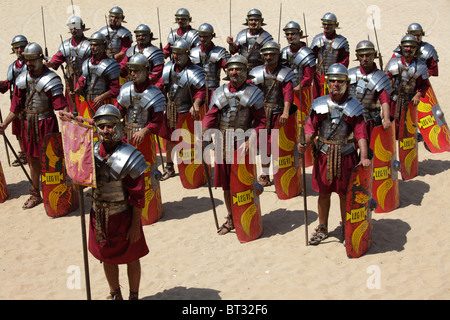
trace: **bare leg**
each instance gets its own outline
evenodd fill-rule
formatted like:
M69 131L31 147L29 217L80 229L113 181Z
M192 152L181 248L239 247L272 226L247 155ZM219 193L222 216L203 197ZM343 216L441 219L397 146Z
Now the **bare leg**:
M138 260L132 262L128 264L127 265L127 271L129 283L130 291L130 299L138 299L138 295L140 283L141 275L141 266L139 258Z
M109 263L103 262L104 270L107 281L110 288L111 295L111 299L114 300L122 300L122 297L120 292L119 275L119 269L118 265Z
M224 190L224 200L226 205L227 211L227 219L225 223L219 228L218 233L219 235L223 235L234 229L233 218L232 219L231 199L231 191L229 190Z

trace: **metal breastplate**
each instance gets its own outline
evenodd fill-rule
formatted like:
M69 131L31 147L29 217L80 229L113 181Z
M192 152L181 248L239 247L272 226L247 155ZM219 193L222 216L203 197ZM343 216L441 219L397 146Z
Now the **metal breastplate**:
M177 30L173 30L169 33L168 38L167 40L170 45L172 45L179 39L184 39L189 45L190 49L195 47L199 45L200 43L197 30L193 29L188 29L183 35L179 35Z
M376 90L369 90L368 86L370 79L374 74L365 75L361 73L359 67L356 67L355 70L349 71L349 78L351 72L356 74L352 75L349 90L349 95L354 98L361 102L361 103L366 110L372 109L372 111L379 110L380 105L377 100L375 101L376 94Z
M170 102L176 105L177 113L184 113L188 112L193 103L191 97L190 88L188 84L184 84L184 86L180 83L180 79L182 78L184 73L187 72L185 68L180 72L175 72L173 69L170 75L170 84L167 96Z
M22 66L19 68L17 68L15 60L8 68L7 75L7 80L13 85L14 85L15 80L22 71L27 69L25 62L23 62Z
M208 88L209 89L213 89L217 88L220 84L220 68L217 67L216 63L212 62L211 61L211 56L203 52L199 52L200 60L201 65L205 71L206 80Z
M325 74L329 67L333 64L337 62L338 52L339 51L335 49L331 46L332 40L326 39L324 36L323 41L323 45L320 49L319 51L318 58L319 63L322 62L320 66L319 72L322 74Z
M279 81L277 81L277 75L270 75L264 72L264 86L263 90L265 98L265 102L266 108L270 107L272 114L278 114L283 112L284 105L282 89L280 85Z
M28 83L27 87L27 91L26 95L28 103L25 113L34 115L38 117L38 120L42 120L52 115L53 114L52 110L52 106L50 98L46 95L43 89L37 87L39 82L42 78L33 79L28 76L27 83Z
M129 37L132 42L131 35L131 34L129 30L121 26L119 29L113 29L109 26L105 26L98 31L105 36L108 41L108 44L106 49L107 55L111 57L119 52L122 46L122 39L126 37Z
M85 60L90 57L91 54L89 40L83 40L76 46L73 45L71 39L68 39L62 44L59 50L62 54L66 62L66 70L68 71L68 75L72 76L74 74L78 76L81 74L82 65Z
M261 47L268 41L272 40L272 38L265 30L255 35L253 35L246 29L240 32L237 36L236 42L240 48L239 53L245 57L248 61L249 65L249 70L256 66L264 64L264 60L260 52Z
M220 120L219 129L223 132L228 129L241 129L246 130L250 128L251 124L251 114L249 106L242 106L241 103L242 97L244 93L243 90L232 93L229 90L227 86L222 86L220 92L221 97L225 101L223 106L221 106L221 116Z

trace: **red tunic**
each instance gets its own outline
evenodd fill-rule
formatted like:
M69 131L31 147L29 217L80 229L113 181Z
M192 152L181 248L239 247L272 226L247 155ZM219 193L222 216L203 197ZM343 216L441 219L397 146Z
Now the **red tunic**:
M105 243L100 243L96 240L95 233L95 212L91 208L90 215L89 240L89 250L94 257L101 261L112 264L125 264L130 263L148 254L149 250L146 243L145 237L141 224L140 228L141 236L137 242L133 243L126 239L127 232L131 224L131 220L133 215L133 207L109 217L108 230L108 241ZM141 208L145 208L145 180L143 175L136 179L133 179L127 175L123 181L125 187L129 194L128 199L132 205ZM107 154L102 144L100 145L99 155L106 158Z
M224 163L220 164L216 163L214 173L214 187L222 187L223 190L230 190L230 184L231 164ZM202 126L208 128L217 128L218 124L218 120L221 112L216 105L212 105L208 112L204 116L202 122ZM264 108L260 108L259 110L255 110L252 106L250 109L252 118L253 118L252 124L252 128L255 129L256 133L259 133L259 130L266 128L266 117ZM231 93L233 93L240 90L235 88L234 88L230 81L228 84L228 88Z
M18 117L13 120L11 125L12 133L12 134L17 136L21 135L21 122L19 118ZM3 80L5 81L0 81L0 93L4 94L5 93L15 84L7 80ZM16 60L14 63L16 67L16 68L20 69L24 64L25 63L24 61Z
M348 183L353 169L359 162L358 156L356 151L346 156L342 156L341 170L341 178L334 177L333 181L331 183L327 181L326 177L327 167L327 155L319 151L317 157L315 157L314 162L312 176L312 189L320 193L330 193L335 192L341 195L345 195L347 192ZM347 123L347 137L353 131L356 140L365 139L368 141L368 136L364 119L362 115L355 117L345 117L344 121ZM328 114L318 114L313 110L312 110L305 126L305 133L315 136L319 131L320 123L328 118Z
M27 121L25 117L21 131L21 149L29 156L36 157L40 157L45 135L53 133L59 132L58 122L55 113L51 117L38 121L39 140L38 144L33 138L36 134L30 130L30 141L28 140L27 127ZM10 111L17 115L21 113L22 110L21 103L25 104L27 97L27 90L16 87L13 96ZM68 106L63 94L53 96L50 90L44 94L50 99L53 110L61 110ZM48 67L44 67L44 72L48 71Z

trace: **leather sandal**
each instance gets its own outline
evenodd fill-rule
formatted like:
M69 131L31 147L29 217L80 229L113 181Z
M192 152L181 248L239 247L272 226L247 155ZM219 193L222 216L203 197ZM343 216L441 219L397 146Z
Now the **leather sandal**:
M26 210L26 209L30 209L38 205L43 202L43 200L38 192L30 191L30 196L23 205L22 208Z
M232 218L227 217L227 219L225 223L218 229L217 233L220 235L224 235L228 233L233 230L234 230L234 226Z
M175 176L175 173L174 166L167 166L166 164L166 168L165 166L164 171L162 177L160 181L163 181Z
M106 298L109 300L123 300L122 294L121 293L121 289L119 288L117 289L116 289L110 292L110 295Z
M312 245L316 245L321 244L319 243L327 238L328 238L328 234L327 225L325 225L321 224L316 227L315 231L309 241L309 244Z
M270 177L267 175L261 175L258 179L258 183L264 187L272 185L271 184Z

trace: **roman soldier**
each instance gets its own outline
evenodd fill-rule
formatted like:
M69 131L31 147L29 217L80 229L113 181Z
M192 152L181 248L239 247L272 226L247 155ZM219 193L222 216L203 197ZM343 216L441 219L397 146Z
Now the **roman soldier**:
M164 58L167 58L171 56L172 50L171 48L175 42L179 39L183 39L188 43L189 50L199 45L200 41L197 30L193 29L190 24L192 19L188 10L184 8L181 8L176 11L175 16L175 21L178 25L178 28L175 30L171 30L168 36L167 40L168 44L163 48Z
M422 41L423 36L425 36L425 32L423 30L422 26L418 23L411 23L408 27L407 34L412 34L417 38L419 46L418 51L418 55L419 59L423 61L427 66L428 76L438 76L438 66L439 58L436 50L434 46L426 42ZM402 55L400 46L394 50L394 56L399 57Z
M233 204L231 190L232 162L225 159L233 159L233 152L242 146L230 138L229 131L235 132L240 129L244 130L253 129L249 139L239 142L244 144L245 150L248 154L252 139L256 139L258 132L266 127L266 118L264 108L264 96L262 91L257 87L247 81L248 77L248 64L246 58L240 55L234 55L226 62L228 84L225 84L216 89L213 94L209 110L205 115L202 121L203 135L210 129L216 128L220 130L222 139L222 147L215 151L216 155L214 186L223 188L224 198L227 210L226 222L218 229L219 235L223 235L234 229L235 225L234 221L238 222L239 218L236 214L238 209L233 210ZM246 184L253 187L253 180L252 175L246 175L251 178ZM247 168L241 172L248 172ZM254 196L251 199L255 200Z
M60 46L57 53L53 56L51 60L44 62L47 67L57 70L65 61L66 65L64 73L66 88L65 95L72 113L76 107L76 103L70 99L69 93L74 90L76 82L81 75L83 62L91 56L90 45L89 40L85 37L84 32L88 30L80 17L73 16L68 19L67 24L72 37L63 41Z
M149 72L148 76L152 84L156 84L161 77L164 64L164 56L162 50L155 46L150 41L158 39L153 37L153 33L148 25L144 24L140 24L134 31L136 38L137 44L129 48L126 52L126 56L121 62L121 76L125 78L128 74L127 64L130 58L135 54L140 53L144 55L147 59L149 63Z
M367 124L368 134L370 140L371 134L374 127L382 124L386 131L391 127L390 114L390 95L393 91L390 80L386 73L378 69L375 60L377 53L374 44L368 40L361 40L356 47L356 56L361 66L353 67L347 72L350 80L349 92L350 96L360 101L364 108L364 117Z
M266 114L266 128L268 131L268 136L267 157L269 157L268 163L262 163L263 172L258 181L263 187L270 186L271 182L267 171L270 165L270 160L272 143L271 138L271 131L278 120L282 127L286 124L290 115L290 110L293 103L294 93L295 73L289 68L281 64L280 53L280 46L274 41L268 41L261 49L261 54L264 58L265 64L253 68L249 73L252 83L260 88L264 94L264 107Z
M349 64L349 45L347 39L343 36L336 33L336 29L340 27L336 16L334 13L328 12L322 18L322 25L324 32L315 36L310 46L314 53L317 59L317 69L321 87L321 95L324 95L328 93L326 86L325 75L328 69L332 64L337 63L343 64L347 68Z
M119 62L125 57L127 49L131 47L133 41L131 32L121 24L126 23L124 14L123 10L120 7L116 6L109 11L109 24L101 28L98 32L104 35L107 41L107 47L106 52L107 56L112 58Z
M105 275L110 289L110 300L122 300L119 279L119 264L127 264L127 271L129 278L130 300L138 299L141 272L139 259L149 253L141 223L141 212L145 205L145 188L146 182L143 173L147 170L148 166L142 154L134 147L121 141L124 136L122 131L120 111L113 105L108 104L100 107L94 115L94 123L96 130L99 134L99 140L94 145L94 156L95 160L97 188L94 188L91 196L92 200L92 208L90 212L89 237L88 248L92 255L103 263Z
M24 120L21 129L21 147L27 155L30 168L31 183L30 196L23 206L22 209L29 209L34 207L42 202L42 198L40 194L41 152L44 147L44 138L47 134L59 132L58 122L54 110L61 110L68 111L68 106L63 94L63 85L60 78L57 74L46 67L43 62L44 58L42 47L38 44L33 42L27 45L24 50L23 55L26 61L27 69L22 71L19 75L16 80L14 92L9 115L7 117L1 125L1 134L16 117L23 113Z
M312 188L319 193L318 205L319 224L308 243L316 245L328 237L328 219L332 192L339 194L342 224L345 225L346 211L346 195L350 177L355 166L360 163L366 168L370 167L371 162L368 158L368 137L363 115L364 109L359 101L349 96L348 89L349 78L347 68L341 64L332 64L326 74L331 94L314 99L310 116L305 124L305 144L298 144L299 153L303 153L309 144L315 143L317 137L317 150L313 165L312 182ZM356 148L360 149L359 158ZM356 146L353 140L356 139Z
M422 60L418 58L419 54L419 43L417 39L414 35L408 34L403 36L400 44L401 52L401 57L392 57L386 66L386 71L392 82L394 91L391 96L391 115L396 121L396 132L398 133L399 118L403 108L407 108L411 101L416 108L420 101L420 97L424 97L430 86L426 64Z
M316 72L316 59L313 51L301 40L309 36L303 35L303 31L298 23L290 20L283 29L288 43L289 45L281 49L281 60L283 64L292 69L296 76L296 86L294 89L298 96L300 89L310 87L314 84L314 92L313 99L320 95L317 92L319 84L314 82L316 78L315 76Z
M91 57L83 62L82 67L82 73L78 80L74 93L83 95L88 113L86 116L86 110L82 111L82 107L78 106L78 112L85 117L92 117L97 109L106 102L110 102L119 95L120 88L119 81L120 65L116 60L107 56L106 51L107 41L105 36L99 32L95 32L89 39L91 51Z
M264 64L264 61L260 53L260 50L265 43L273 40L272 36L266 31L262 27L266 25L263 18L260 10L254 8L248 11L246 21L243 25L249 26L247 28L242 30L237 34L235 42L232 37L228 36L226 41L229 45L229 51L232 55L238 53L246 58L249 66L249 70L256 66Z
M207 91L206 105L209 105L209 101L212 95L212 93L220 84L220 77L221 69L225 70L225 62L229 59L230 55L225 48L216 45L211 41L215 37L214 28L209 23L204 23L198 27L198 33L200 41L200 45L191 49L190 52L190 58L193 63L200 66L205 70Z
M175 173L172 157L172 153L175 143L171 140L172 132L176 129L179 115L190 113L192 119L197 119L206 96L206 89L205 85L206 81L204 70L200 67L192 63L189 57L189 43L183 39L179 39L171 46L172 54L172 60L165 64L162 77L156 86L167 95L167 108L162 127L159 135L167 141L166 148L166 157L167 163L164 169L163 180L173 177Z
M22 35L17 35L13 37L11 44L12 48L12 52L16 55L17 58L8 68L6 76L6 80L0 82L0 91L3 95L8 89L10 93L10 98L12 101L15 83L15 82L20 73L24 70L26 70L26 66L25 59L23 55L24 50L28 42L27 38ZM12 123L12 134L16 136L19 142L19 145L21 145L21 131L22 115L20 115L14 119ZM21 161L23 165L27 163L27 157L25 152L19 150L19 160L14 160L11 165L16 167L19 166Z

